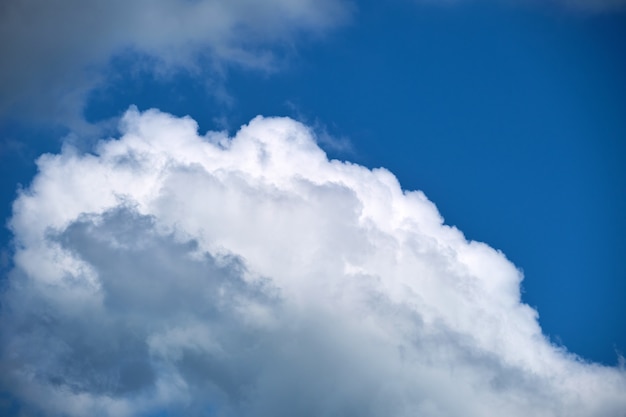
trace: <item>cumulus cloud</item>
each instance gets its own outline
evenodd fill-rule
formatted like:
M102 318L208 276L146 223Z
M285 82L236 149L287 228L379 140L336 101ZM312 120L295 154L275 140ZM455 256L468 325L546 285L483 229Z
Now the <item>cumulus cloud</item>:
M2 296L1 385L28 411L53 416L213 415L220 416L608 416L626 416L626 375L624 370L587 363L545 339L538 324L536 312L520 300L521 273L498 251L482 243L466 240L460 231L444 224L435 206L420 191L404 191L391 172L328 159L308 127L286 118L255 118L232 138L215 131L199 137L196 122L152 110L142 114L131 108L123 118L121 138L102 141L93 153L83 154L66 146L60 154L40 156L38 176L16 199L10 225L15 237L14 267Z
M0 2L0 54L3 63L0 67L0 113L16 106L22 112L29 111L35 114L45 112L45 117L58 118L65 122L80 110L86 91L102 81L103 69L115 55L130 52L148 58L151 65L159 71L180 68L197 71L200 58L203 65L235 63L249 67L269 68L272 64L271 47L280 46L290 47L299 34L313 35L320 34L344 21L349 13L349 6L342 0L272 0L260 2L251 0L141 0L129 2L117 0L101 1L63 0L58 1L36 0L15 0Z

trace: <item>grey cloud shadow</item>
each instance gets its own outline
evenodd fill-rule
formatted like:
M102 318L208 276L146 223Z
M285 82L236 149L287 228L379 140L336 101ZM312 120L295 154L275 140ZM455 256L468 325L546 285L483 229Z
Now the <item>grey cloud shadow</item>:
M208 254L198 254L195 241L180 242L170 235L156 233L154 220L129 208L121 208L96 216L84 216L61 232L49 237L91 265L98 273L103 303L78 316L49 303L44 294L34 295L28 289L15 286L3 295L11 312L3 316L4 338L3 366L19 371L35 365L35 378L44 383L77 393L130 397L154 389L160 360L149 348L151 334L198 321L211 330L217 343L226 352L239 346L253 346L256 342L255 329L243 323L237 308L243 303L252 302L272 306L279 302L276 291L262 282L248 283L241 277L245 271L244 262L235 256L218 260ZM180 357L172 361L182 376L193 384L200 383L212 384L219 396L223 396L236 403L243 394L239 385L250 376L241 375L243 371L232 363L233 355L227 360L184 345ZM14 270L16 276L24 273Z

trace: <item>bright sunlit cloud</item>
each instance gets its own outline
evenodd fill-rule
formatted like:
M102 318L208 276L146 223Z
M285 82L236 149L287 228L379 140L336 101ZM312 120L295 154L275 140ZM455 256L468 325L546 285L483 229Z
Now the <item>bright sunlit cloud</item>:
M41 156L38 175L14 203L15 266L3 296L2 386L26 404L54 415L135 416L167 409L173 415L266 416L487 416L616 416L626 408L626 375L623 370L587 363L545 339L534 310L520 301L521 273L498 251L482 243L466 240L459 230L445 225L435 206L419 191L404 191L391 172L328 159L309 128L288 118L255 118L232 138L217 131L198 136L196 122L152 110L143 113L131 108L123 119L120 138L102 141L92 155L65 148L61 154Z

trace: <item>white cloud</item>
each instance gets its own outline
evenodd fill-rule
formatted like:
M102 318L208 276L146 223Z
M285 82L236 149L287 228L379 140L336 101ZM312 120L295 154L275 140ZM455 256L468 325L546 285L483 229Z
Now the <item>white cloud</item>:
M199 137L195 121L152 111L141 113L131 109L124 118L121 138L101 142L94 154L81 154L68 147L61 154L41 156L38 176L15 202L11 225L16 241L15 266L2 299L2 385L29 408L43 410L50 415L146 415L160 409L179 415L266 416L488 416L617 416L626 414L626 375L623 370L587 363L546 341L537 322L536 312L520 301L520 272L499 252L482 243L467 241L459 230L445 225L435 207L421 192L404 192L391 172L327 159L307 127L289 119L257 117L230 139L218 131Z
M198 64L219 66L224 63L234 63L251 67L267 68L273 65L271 51L275 46L292 47L298 35L319 35L348 18L350 6L342 0L272 0L260 2L251 0L138 0L130 2L118 0L100 1L68 0L53 1L41 0L14 0L0 2L0 54L3 63L0 67L0 114L17 106L19 111L58 121L79 123L85 93L103 80L103 70L114 56L130 51L149 58L156 71L180 68L199 72Z

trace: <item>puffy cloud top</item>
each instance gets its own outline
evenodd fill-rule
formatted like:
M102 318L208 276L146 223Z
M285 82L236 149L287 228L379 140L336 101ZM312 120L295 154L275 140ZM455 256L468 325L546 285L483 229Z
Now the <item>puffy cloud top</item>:
M461 232L444 224L435 206L420 191L404 191L391 172L328 159L308 127L287 118L255 118L232 138L218 131L198 136L196 122L151 110L142 114L131 108L123 118L121 138L102 141L93 154L82 154L68 147L60 154L41 156L37 178L14 202L15 266L2 297L2 384L28 408L50 415L152 415L157 412L190 415L246 416L487 416L617 416L626 414L626 375L623 370L587 363L548 342L541 332L535 311L520 301L521 273L498 251L480 242L467 241Z

